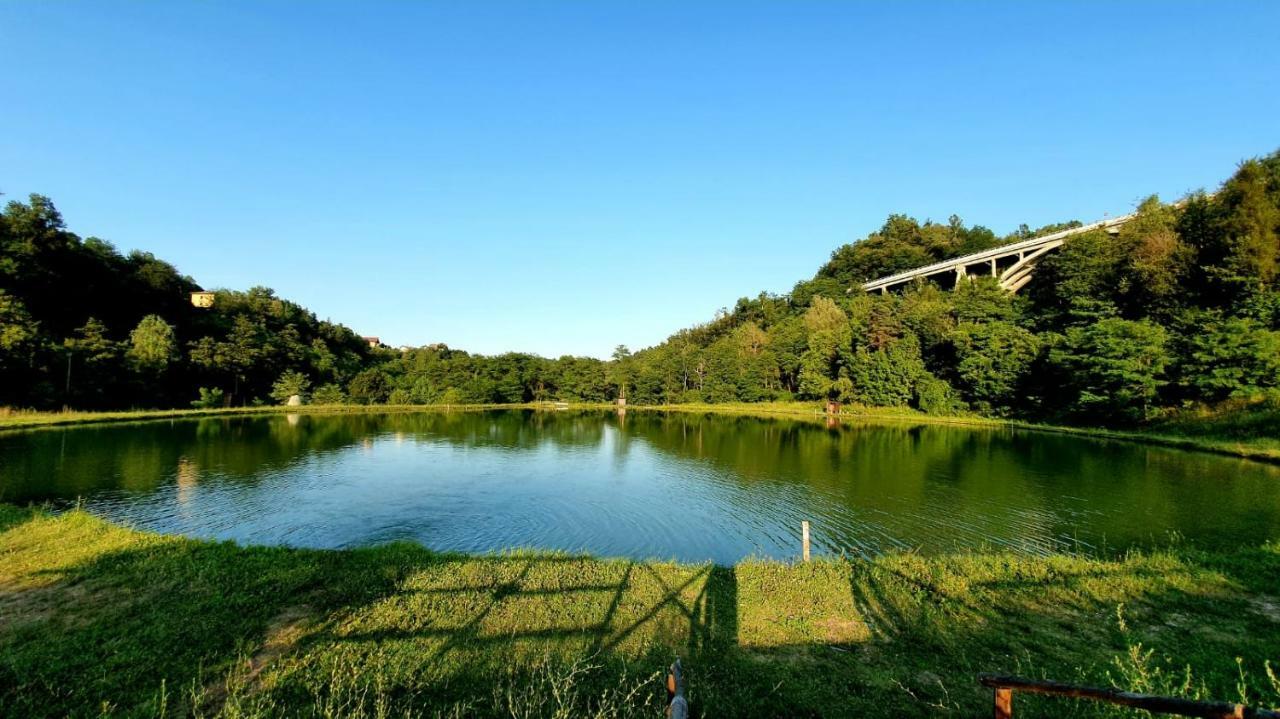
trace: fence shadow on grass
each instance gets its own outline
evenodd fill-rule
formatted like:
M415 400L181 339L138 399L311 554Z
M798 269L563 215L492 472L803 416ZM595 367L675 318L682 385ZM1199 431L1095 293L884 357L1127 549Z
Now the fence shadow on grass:
M44 561L42 567L0 583L0 715L65 716L103 707L138 716L157 715L178 707L190 713L213 713L238 696L269 714L292 714L324 704L345 707L344 715L376 713L366 699L425 710L491 700L497 686L527 682L537 673L575 672L581 699L617 690L623 676L640 683L680 654L697 666L736 644L736 597L734 570L720 567L638 563L541 554L472 557L437 553L404 544L345 552L245 547L139 534L102 524L97 530L109 539L72 562ZM34 515L26 514L10 523L15 536ZM657 699L658 681L650 681L641 690Z
M1241 655L1257 664L1280 635L1280 622L1229 596L1238 587L1265 587L1280 571L1280 554L1267 550L1245 553L1203 576L1205 565L1178 560L1064 566L1047 575L1035 560L963 558L949 564L915 557L825 562L793 567L758 562L729 567L610 561L540 553L469 557L400 544L345 552L243 547L134 533L91 520L35 519L33 514L0 513L0 549L13 559L47 553L27 570L0 567L0 716L65 716L108 711L130 716L214 714L223 707L249 716L435 714L547 716L564 701L584 716L656 716L661 691L651 677L678 655L685 659L692 701L703 716L869 716L977 713L990 699L972 680L980 671L1008 671L1060 677L1085 663L1104 667L1118 648L1111 628L1081 632L1089 623L1112 623L1117 602L1153 628L1144 639L1168 647L1193 639L1202 657ZM1210 634L1164 621L1172 616L1214 617L1222 623ZM1206 675L1214 691L1235 681L1228 673ZM24 533L30 521L65 522Z

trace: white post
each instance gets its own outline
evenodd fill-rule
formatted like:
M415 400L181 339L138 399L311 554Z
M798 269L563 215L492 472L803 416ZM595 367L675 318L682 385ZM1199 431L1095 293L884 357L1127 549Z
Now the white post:
M807 563L810 561L810 525L809 521L805 520L802 523L802 543L803 561Z

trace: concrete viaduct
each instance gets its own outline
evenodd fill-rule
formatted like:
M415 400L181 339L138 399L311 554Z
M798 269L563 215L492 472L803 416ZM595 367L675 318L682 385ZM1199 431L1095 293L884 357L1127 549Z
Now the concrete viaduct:
M997 277L1001 288L1015 294L1030 281L1037 262L1045 255L1061 247L1067 238L1100 229L1114 235L1119 232L1119 227L1135 216L1130 214L1005 245L879 278L861 285L864 291L887 293L894 289L899 289L919 279L934 279L952 288L965 277L984 276Z

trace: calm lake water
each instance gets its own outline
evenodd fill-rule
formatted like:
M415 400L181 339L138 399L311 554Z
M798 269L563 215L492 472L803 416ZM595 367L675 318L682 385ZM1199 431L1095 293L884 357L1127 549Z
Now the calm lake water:
M799 553L799 522L811 520L815 553L869 554L906 548L933 553L959 548L1000 547L1028 551L1117 549L1167 543L1176 537L1207 547L1230 547L1280 537L1280 467L1136 444L1021 431L892 423L830 427L804 421L632 412L628 414L508 411L367 415L278 415L98 426L0 435L0 499L11 502L50 501L62 507L79 500L92 512L139 528L250 543L344 548L410 538L440 550L487 551L516 547L587 551L598 555L734 562L750 555L790 559Z

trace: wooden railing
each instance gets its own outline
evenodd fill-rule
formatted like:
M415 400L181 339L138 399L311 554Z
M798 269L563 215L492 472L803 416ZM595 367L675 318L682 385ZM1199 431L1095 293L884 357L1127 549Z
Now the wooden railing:
M1112 689L1099 688L1009 676L983 674L978 677L981 684L994 690L994 719L1012 719L1012 696L1014 691L1097 701L1159 713L1207 719L1280 719L1280 711L1251 708L1243 705L1224 702L1206 702L1148 695Z

